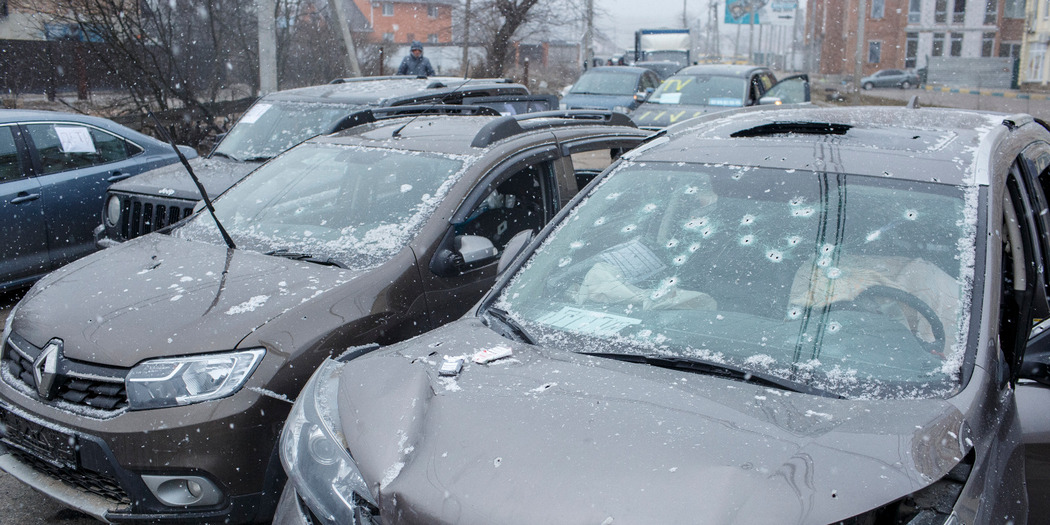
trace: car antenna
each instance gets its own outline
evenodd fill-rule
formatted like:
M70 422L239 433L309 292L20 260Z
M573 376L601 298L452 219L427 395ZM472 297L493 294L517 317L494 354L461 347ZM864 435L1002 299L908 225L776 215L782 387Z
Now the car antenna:
M455 93L466 85L470 80L469 78L465 78L461 84L440 98L434 101L422 111L392 133L391 137L394 138L399 137L400 132L422 115L435 107L439 104L443 104L445 99L449 96Z
M188 161L159 120L151 110L147 110L147 113L154 122L159 132L162 136L172 147L175 151L181 163L186 169L199 191L225 242L230 249L236 249L235 243L223 226L217 216L211 201L203 185L195 174Z

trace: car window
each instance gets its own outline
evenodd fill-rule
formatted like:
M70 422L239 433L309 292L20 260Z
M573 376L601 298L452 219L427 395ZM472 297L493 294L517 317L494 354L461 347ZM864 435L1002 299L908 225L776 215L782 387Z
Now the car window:
M1014 164L1007 178L1006 191L1002 196L1003 215L1001 221L1002 242L1001 249L1001 290L999 318L999 343L1008 360L1015 369L1023 355L1029 332L1034 322L1038 321L1033 314L1037 312L1046 313L1046 297L1044 293L1045 287L1036 273L1036 268L1041 268L1042 260L1035 241L1037 235L1030 197L1018 166Z
M749 88L748 80L740 77L701 75L679 75L671 78L663 82L655 92L650 101L660 104L702 105L732 107L739 107L744 105L744 100Z
M25 176L14 138L12 126L0 126L0 182L4 182L21 178Z
M955 186L851 176L653 162L626 163L604 180L540 248L498 300L503 307L524 321L533 337L562 349L676 355L724 362L827 389L846 396L866 398L937 397L956 391L967 335L975 228L965 215L977 196Z
M31 124L24 126L40 158L42 174L48 174L118 161L128 158L128 152L123 139L109 133L85 126L71 123L49 123L47 124Z
M614 162L623 152L623 148L603 148L594 150L573 152L571 155L571 160L578 188L582 189L602 171Z
M261 167L214 201L215 211L238 246L261 252L284 250L309 254L317 258L329 257L349 267L364 269L382 264L407 245L460 175L465 163L462 157L409 151L313 144L303 144ZM222 244L222 239L209 214L199 214L175 232L177 236Z
M638 77L632 72L592 70L582 75L572 87L570 93L577 94L622 95L635 94L638 84Z
M215 153L241 161L269 159L297 144L312 137L329 131L340 119L353 111L354 107L344 104L298 103L263 100L249 108L216 148Z
M553 164L549 160L520 169L502 182L471 210L465 221L455 225L455 234L476 235L488 238L500 253L511 238L516 234L525 230L539 231L552 214L553 190L551 182L553 178Z

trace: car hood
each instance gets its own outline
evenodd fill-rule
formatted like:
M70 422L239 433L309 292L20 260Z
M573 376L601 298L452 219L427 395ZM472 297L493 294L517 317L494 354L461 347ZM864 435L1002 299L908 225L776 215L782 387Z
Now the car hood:
M938 479L961 460L968 428L960 411L944 400L856 401L822 398L708 376L519 345L496 335L471 317L391 349L353 360L337 374L339 416L348 447L380 505L380 513L404 523L778 523L831 523L896 500ZM457 377L440 377L437 371L444 356L464 356L495 347L511 347L514 355L485 365L468 362Z
M20 301L12 329L39 348L52 338L62 339L64 356L103 365L127 367L149 358L211 352L235 348L244 337L269 320L355 277L353 272L241 250L228 251L226 247L189 241L158 234L141 237L76 261L45 277Z
M166 197L198 201L201 197L195 184L181 163L176 163L152 170L116 183L110 186L111 191L151 195L160 195ZM207 158L199 157L188 162L211 198L217 196L263 163L262 161L240 162L224 157L213 157Z
M731 110L736 108L729 106L712 106L644 103L631 112L630 116L637 126L647 128L662 128L695 117L709 113Z
M598 95L576 94L569 94L562 98L560 103L565 105L566 109L598 109L611 110L618 106L628 108L632 107L634 100L634 95Z

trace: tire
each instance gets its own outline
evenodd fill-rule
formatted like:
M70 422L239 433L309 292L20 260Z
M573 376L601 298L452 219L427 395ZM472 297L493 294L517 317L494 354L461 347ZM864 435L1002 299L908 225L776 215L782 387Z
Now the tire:
M906 80L901 82L900 87L902 89L908 89L911 87L911 83L908 81Z
M872 82L867 82L862 85L864 90L871 90L874 86Z

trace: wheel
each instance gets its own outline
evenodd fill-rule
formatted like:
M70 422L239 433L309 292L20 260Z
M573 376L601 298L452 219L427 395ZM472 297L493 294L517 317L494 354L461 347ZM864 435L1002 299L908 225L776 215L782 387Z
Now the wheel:
M931 306L913 294L893 287L881 285L874 285L859 294L852 302L843 304L843 308L865 311L878 311L881 302L877 299L887 299L907 306L914 310L929 323L933 337L933 342L928 342L923 340L916 335L925 349L934 355L942 356L945 350L946 336L943 324Z
M911 87L911 83L909 81L905 80L900 84L901 89L908 89Z
M865 90L869 90L873 88L874 86L872 82L867 82L863 84L863 89Z

